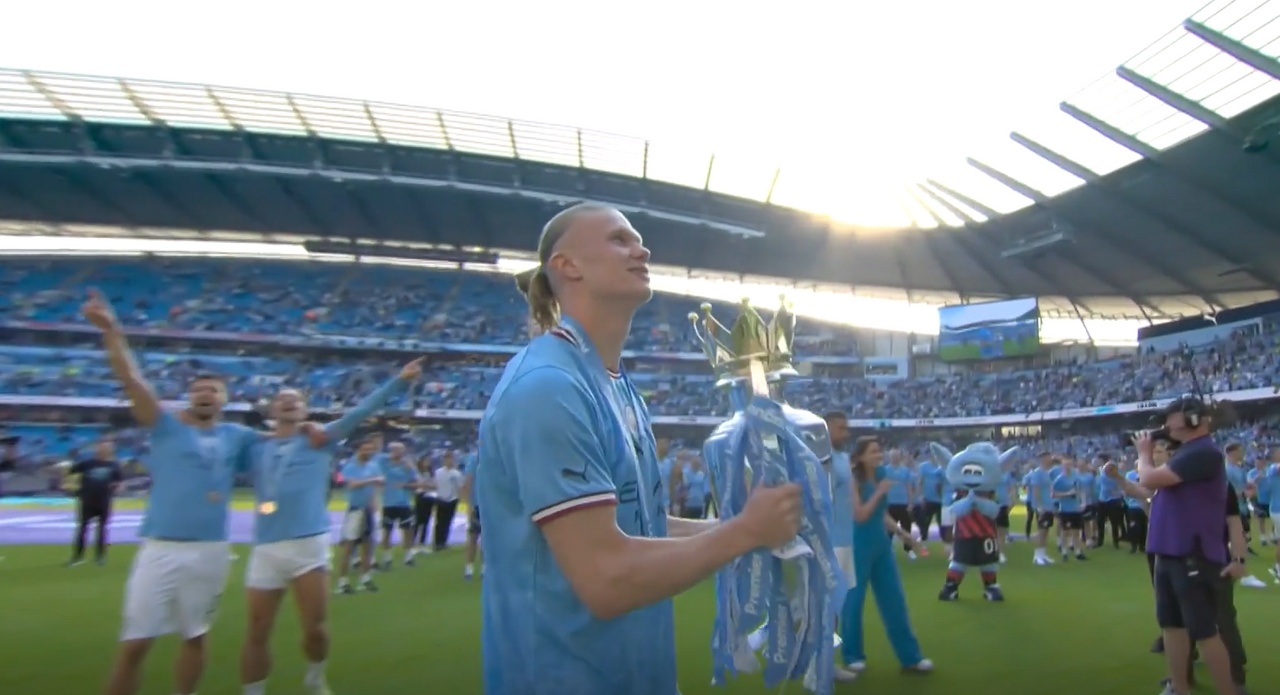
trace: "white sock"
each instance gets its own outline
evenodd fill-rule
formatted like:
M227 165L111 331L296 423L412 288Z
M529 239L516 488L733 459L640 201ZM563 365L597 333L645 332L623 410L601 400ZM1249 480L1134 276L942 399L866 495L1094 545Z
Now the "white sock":
M266 681L264 680L255 683L245 684L243 686L243 695L264 695L265 691Z
M345 576L343 576L338 579L338 586L345 586L349 584L349 579Z
M361 576L361 582L366 583L371 581L372 577L371 573L367 572Z
M321 660L320 662L311 662L307 664L304 679L304 683L308 685L314 685L324 681L326 662Z
M465 567L465 571L469 573L473 571L473 564L471 563L466 563Z

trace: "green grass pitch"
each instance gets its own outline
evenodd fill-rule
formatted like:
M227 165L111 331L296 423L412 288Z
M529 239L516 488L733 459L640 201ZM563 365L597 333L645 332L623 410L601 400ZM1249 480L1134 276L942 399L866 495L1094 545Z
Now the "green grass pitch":
M872 601L868 603L867 626L870 668L858 682L838 685L836 692L927 695L991 691L1025 692L1039 695L1156 693L1164 660L1147 652L1155 633L1147 574L1142 557L1106 549L1092 551L1090 562L1033 568L1028 544L1017 543L1001 576L1009 601L992 605L981 600L976 582L967 584L958 603L940 603L936 598L945 563L936 550L930 558L901 563L916 631L938 670L927 676L902 676L892 658ZM373 695L409 693L481 693L479 662L479 583L461 580L461 550L421 558L417 569L399 568L379 576L382 593L332 597L330 626L334 640L329 679L337 695ZM123 587L133 547L113 547L108 567L62 568L66 547L9 546L0 549L0 693L93 693L104 681L114 648ZM757 677L744 677L721 689L710 686L708 637L713 611L713 592L708 584L677 599L680 679L684 695L712 693L768 693ZM202 694L238 694L237 657L245 619L241 585L248 548L241 547L212 637L212 650ZM1247 647L1251 647L1250 682L1256 686L1280 683L1280 663L1270 657L1280 586L1263 589L1239 588L1236 596ZM286 603L274 640L276 663L268 693L301 693L302 666L293 609ZM143 691L146 695L171 695L170 671L175 642L162 639L149 660ZM1250 570L1265 577L1267 563L1260 558ZM797 683L786 688L788 694L805 692ZM1200 666L1200 679L1207 684L1209 675Z

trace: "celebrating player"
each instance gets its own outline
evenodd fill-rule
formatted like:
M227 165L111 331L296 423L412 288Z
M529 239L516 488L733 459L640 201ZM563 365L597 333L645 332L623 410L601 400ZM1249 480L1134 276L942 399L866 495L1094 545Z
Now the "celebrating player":
M376 453L382 438L375 434L367 437L361 442L355 456L348 460L340 472L344 479L348 506L340 531L340 542L337 567L340 573L337 588L337 593L350 594L354 592L347 575L354 569L360 568L360 588L366 591L375 592L379 589L372 581L373 539L378 507L378 488L386 482ZM358 547L361 553L356 563L354 553Z
M424 484L413 463L405 454L405 444L393 441L388 447L386 456L381 460L385 482L382 488L382 502L383 512L381 522L382 529L380 566L384 571L392 569L392 535L395 530L399 529L403 555L402 560L407 565L411 565L412 559L414 513L411 504L413 493Z
M271 438L257 444L252 453L257 503L255 509L254 544L245 579L249 624L241 655L241 679L244 695L263 695L270 668L269 638L285 592L291 588L297 605L307 666L303 685L311 695L329 695L325 670L329 643L326 625L329 553L328 489L330 465L339 442L350 436L360 424L421 374L420 359L406 365L397 378L375 391L339 419L321 428L302 431L309 411L303 394L291 388L280 391L273 399L270 412L276 423Z
M235 470L246 468L248 451L259 435L245 427L220 421L227 394L224 382L214 375L201 375L190 381L187 408L179 413L166 412L134 360L121 325L108 301L94 290L81 310L85 318L102 332L108 360L129 401L132 413L139 425L150 430L151 450L144 462L152 478L151 491L140 535L144 539L135 557L126 586L120 648L105 692L109 695L132 695L139 690L141 667L155 637L178 632L183 639L175 668L176 692L182 695L194 694L205 665L205 639L225 585L231 556L228 540L229 502Z
M726 522L668 519L663 504L655 441L645 403L621 367L621 354L635 311L649 299L648 252L628 220L618 210L586 203L560 212L546 226L538 245L540 266L519 278L535 322L544 332L510 361L479 426L482 440L474 478L487 538L488 573L483 594L482 644L486 692L490 695L664 695L677 692L672 597L706 579L732 559L762 546L777 547L795 538L801 515L800 489L795 484L757 488L741 514Z

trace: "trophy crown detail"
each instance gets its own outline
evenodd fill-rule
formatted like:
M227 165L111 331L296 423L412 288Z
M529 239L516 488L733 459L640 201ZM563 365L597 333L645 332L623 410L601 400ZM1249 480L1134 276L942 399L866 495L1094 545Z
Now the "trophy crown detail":
M713 316L711 303L702 303L700 316L696 311L688 314L696 336L716 375L723 382L750 376L752 363L759 363L770 377L793 375L797 373L792 364L792 354L796 317L784 295L780 297L780 304L771 321L766 323L745 297L739 304L739 316L728 329Z

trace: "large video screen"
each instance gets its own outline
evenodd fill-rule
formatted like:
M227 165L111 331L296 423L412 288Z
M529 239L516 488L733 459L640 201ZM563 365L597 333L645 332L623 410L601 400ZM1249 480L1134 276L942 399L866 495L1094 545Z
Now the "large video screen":
M1032 297L973 304L952 306L939 309L940 328L938 357L945 361L984 360L1035 355L1040 350L1038 300Z

